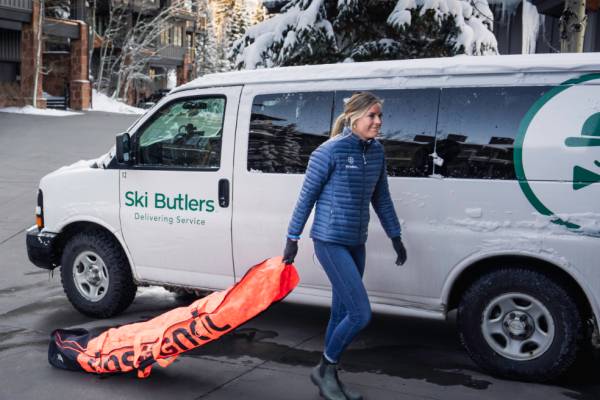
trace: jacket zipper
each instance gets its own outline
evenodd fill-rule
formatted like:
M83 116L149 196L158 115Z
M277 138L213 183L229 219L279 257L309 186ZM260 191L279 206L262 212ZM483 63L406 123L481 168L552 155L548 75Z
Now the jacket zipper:
M362 232L362 218L364 199L365 188L366 172L366 163L365 152L367 148L367 146L366 146L362 148L363 166L363 182L361 198L360 214L359 233L359 242L362 238L361 234Z

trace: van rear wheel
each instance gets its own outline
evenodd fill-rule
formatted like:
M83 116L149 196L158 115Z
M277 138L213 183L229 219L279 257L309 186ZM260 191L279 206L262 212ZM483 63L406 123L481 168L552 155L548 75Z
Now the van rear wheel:
M69 301L81 313L92 318L109 318L122 312L130 306L134 299L137 289L135 285L128 260L118 241L107 232L94 230L78 233L67 244L63 252L61 267L61 278L64 290Z
M485 274L474 281L463 295L459 305L457 318L459 335L462 343L473 360L482 368L492 374L525 381L544 381L557 377L568 369L575 360L583 344L585 324L574 297L567 288L554 278L540 271L524 268L502 268Z

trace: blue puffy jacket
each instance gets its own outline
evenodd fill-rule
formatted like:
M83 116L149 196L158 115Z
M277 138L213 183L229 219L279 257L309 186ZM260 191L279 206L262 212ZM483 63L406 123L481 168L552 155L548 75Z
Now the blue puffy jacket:
M317 202L313 226L311 230L310 237L318 240L352 246L363 244L367 241L370 212L369 207L371 202L389 238L400 236L400 225L389 192L384 151L383 146L374 139L367 141L361 139L346 128L343 133L327 141L314 151L310 158L302 189L288 229L288 236L300 236L308 219L315 202Z

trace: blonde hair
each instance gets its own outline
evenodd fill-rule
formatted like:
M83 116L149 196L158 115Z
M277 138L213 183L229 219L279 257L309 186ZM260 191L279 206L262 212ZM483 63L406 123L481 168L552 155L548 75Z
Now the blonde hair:
M336 121L331 136L332 138L343 132L345 126L350 126L358 119L365 115L370 108L375 104L383 105L383 101L372 94L368 92L356 92L346 103L344 113L339 116Z

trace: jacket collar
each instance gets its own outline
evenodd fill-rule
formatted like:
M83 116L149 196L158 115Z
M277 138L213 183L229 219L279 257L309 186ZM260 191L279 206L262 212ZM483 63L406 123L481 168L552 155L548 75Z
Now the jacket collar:
M345 127L345 128L343 132L343 136L348 139L353 143L358 145L364 150L365 150L373 143L374 139L366 140L364 140L360 138L354 133L353 133L349 127Z

